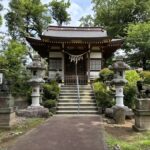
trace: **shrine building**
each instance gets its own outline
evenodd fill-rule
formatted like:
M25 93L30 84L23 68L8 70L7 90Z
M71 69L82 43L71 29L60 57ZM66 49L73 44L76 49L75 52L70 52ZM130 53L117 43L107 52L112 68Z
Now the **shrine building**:
M43 33L40 37L36 39L31 37L27 37L27 40L35 51L43 58L47 58L48 64L49 79L55 79L57 74L59 73L61 77L62 82L65 84L76 84L76 75L78 75L79 80L79 84L88 84L92 80L99 76L99 72L104 66L106 60L118 49L122 47L123 40L119 39L113 39L107 35L107 31L100 27L77 27L57 26L49 26Z

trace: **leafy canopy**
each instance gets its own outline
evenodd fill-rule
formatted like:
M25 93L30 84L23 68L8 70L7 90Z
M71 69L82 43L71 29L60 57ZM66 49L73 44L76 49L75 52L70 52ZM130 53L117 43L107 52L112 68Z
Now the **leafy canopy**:
M56 0L52 0L49 4L50 8L50 12L52 16L52 18L56 21L59 26L60 26L64 23L66 23L66 24L71 20L70 15L69 13L68 15L67 8L71 7L70 6L70 2L69 0L66 2L63 0L60 1Z
M86 15L88 16L81 17L79 21L80 21L80 26L83 27L93 27L94 25L94 20L92 16L90 15Z
M0 14L0 25L2 25L2 16ZM2 11L3 7L0 3L0 11Z
M13 39L19 39L23 37L23 38L27 36L34 36L37 34L42 34L42 30L47 27L50 22L51 19L49 15L48 17L47 10L48 10L47 6L42 4L40 0L11 0L9 4L9 8L10 8L7 14L5 15L6 23L9 32Z
M11 84L11 90L13 93L22 94L28 94L26 93L29 89L29 84L28 86L27 82L29 75L28 77L28 72L27 72L23 63L27 51L25 46L13 40L9 42L5 49L1 54L0 57L0 68L6 70L5 74L7 79Z
M148 22L146 22L134 24L129 24L127 32L127 36L126 41L127 46L131 49L136 49L136 51L132 54L129 55L130 59L132 59L133 61L133 58L136 62L140 62L142 63L141 66L142 67L145 69L147 69L148 63L149 60L150 62L150 21Z
M92 0L93 5L94 5L93 9L95 13L95 21L94 21L96 26L104 26L107 30L109 35L114 36L120 36L124 37L126 35L126 31L124 30L128 25L129 23L133 23L146 21L150 19L150 0L108 0Z

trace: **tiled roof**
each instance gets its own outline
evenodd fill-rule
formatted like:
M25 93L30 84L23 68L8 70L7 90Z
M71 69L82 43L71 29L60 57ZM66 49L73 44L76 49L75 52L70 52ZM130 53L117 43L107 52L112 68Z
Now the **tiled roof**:
M49 26L43 33L44 36L56 37L60 37L63 38L61 37L74 38L88 38L107 37L107 32L103 28L97 27L70 27L64 26L66 27L62 26L60 27L58 26Z

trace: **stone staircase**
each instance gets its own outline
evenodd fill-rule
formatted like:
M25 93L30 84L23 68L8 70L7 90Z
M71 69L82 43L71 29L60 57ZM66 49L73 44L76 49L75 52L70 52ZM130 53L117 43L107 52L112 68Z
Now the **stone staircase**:
M57 107L57 114L78 114L78 100L77 91L77 87L73 85L63 85L62 87L61 85L61 90L60 92L59 99ZM96 103L93 91L90 85L80 85L80 105L79 114L98 114L97 107L96 108Z

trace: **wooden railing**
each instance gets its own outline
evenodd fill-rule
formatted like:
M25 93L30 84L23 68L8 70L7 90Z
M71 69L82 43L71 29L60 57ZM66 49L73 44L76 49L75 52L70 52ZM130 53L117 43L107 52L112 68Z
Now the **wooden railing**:
M65 75L65 85L76 85L77 81L76 80L76 75ZM87 83L88 79L86 75L78 75L79 85L86 85Z

